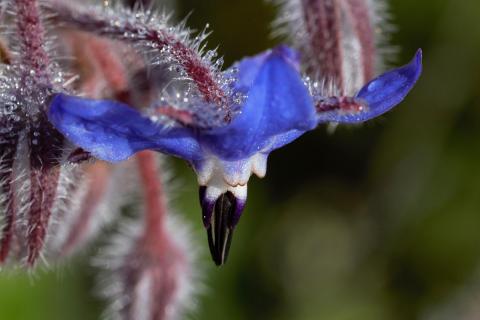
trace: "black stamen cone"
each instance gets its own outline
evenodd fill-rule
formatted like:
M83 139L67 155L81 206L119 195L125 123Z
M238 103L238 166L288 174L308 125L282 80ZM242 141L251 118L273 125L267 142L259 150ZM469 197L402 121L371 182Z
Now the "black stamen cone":
M236 206L236 198L230 191L221 195L216 201L212 218L211 223L207 229L208 240L212 258L216 265L220 266L226 263L232 239L233 231L232 218L234 214Z

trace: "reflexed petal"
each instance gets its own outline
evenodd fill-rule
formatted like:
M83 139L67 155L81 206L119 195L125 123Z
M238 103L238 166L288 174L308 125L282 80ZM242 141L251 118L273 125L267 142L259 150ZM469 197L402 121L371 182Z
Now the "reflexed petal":
M422 71L422 51L418 50L415 56L409 64L387 72L381 75L364 86L354 98L350 98L347 110L340 105L325 112L319 111L317 117L319 123L327 122L350 123L356 123L363 122L384 114L402 101L413 87L418 79ZM339 99L336 101L343 101Z
M85 99L59 94L54 97L51 103L49 113L49 119L55 127L76 145L88 151L98 158L106 161L115 162L123 160L140 150L151 149L183 158L188 161L192 161L198 157L199 147L190 130L178 127L164 128L145 117L129 106L114 101Z
M297 69L295 52L286 47L279 47L265 54L252 58L243 60L239 65L240 84L244 85L251 81L250 89L247 93L248 97L239 115L227 126L213 129L204 135L205 141L213 151L227 160L235 160L245 158L267 147L276 136L286 134L290 131L300 131L300 133L310 130L316 126L315 110L312 99Z

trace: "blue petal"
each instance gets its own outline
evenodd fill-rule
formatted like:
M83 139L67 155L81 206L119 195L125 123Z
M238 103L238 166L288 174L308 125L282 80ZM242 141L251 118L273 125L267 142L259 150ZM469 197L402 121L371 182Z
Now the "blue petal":
M267 59L272 55L272 50L267 51L250 58L246 58L235 64L231 67L238 69L238 77L235 83L235 87L237 91L248 92L253 84L261 68ZM298 71L300 68L300 57L298 52L284 45L280 45L274 49L276 53L282 55L285 60L289 61Z
M312 99L298 71L298 65L294 51L285 47L280 47L253 58L243 60L239 65L239 82L241 86L249 86L248 97L241 109L241 113L227 126L213 129L203 135L203 140L214 153L226 160L233 160L242 159L271 146L274 141L288 141L292 139L282 139L277 136L290 135L290 131L299 132L298 136L304 132L313 129L316 125L316 117ZM277 143L274 147L279 147L283 144Z
M102 100L93 100L58 94L52 100L48 114L50 122L63 134L76 145L90 152L94 156L105 161L116 162L127 158L136 152L147 149L152 149L183 158L191 162L198 158L200 148L193 135L187 128L163 128L127 105L112 101Z
M422 52L419 48L415 56L409 64L387 72L383 74L371 81L361 89L354 98L367 107L364 112L350 113L346 113L341 110L330 111L319 113L317 117L319 123L326 122L351 123L357 123L366 121L381 115L387 112L402 101L413 87L417 81L422 71Z

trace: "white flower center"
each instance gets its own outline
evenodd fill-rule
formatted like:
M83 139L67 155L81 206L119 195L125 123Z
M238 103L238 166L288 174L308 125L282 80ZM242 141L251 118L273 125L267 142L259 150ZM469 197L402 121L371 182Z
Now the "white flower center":
M197 176L199 185L207 187L206 196L208 199L215 200L222 194L230 191L238 199L246 200L247 192L247 183L252 173L263 179L266 173L267 158L267 154L258 153L247 159L232 161L225 161L213 156L206 159L201 168L197 168Z

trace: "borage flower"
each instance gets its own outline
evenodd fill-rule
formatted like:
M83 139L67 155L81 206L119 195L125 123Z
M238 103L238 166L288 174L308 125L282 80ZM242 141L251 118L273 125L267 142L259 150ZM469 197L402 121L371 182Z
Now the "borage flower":
M342 123L359 123L381 115L402 101L420 76L422 54L419 50L413 60L405 66L387 72L368 83L353 97L327 97L311 94L300 73L298 54L287 47L281 46L250 58L245 58L233 67L238 69L238 77L233 84L233 93L243 93L247 95L237 115L223 125L212 127L196 126L195 119L204 116L193 112L201 112L201 108L181 113L174 108L163 108L163 113L171 116L175 122L172 126L157 121L124 104L112 101L83 99L62 94L56 95L50 105L49 118L56 128L74 143L100 159L113 162L121 161L142 150L150 149L185 159L196 171L200 188L200 198L203 214L203 222L207 231L210 248L214 262L219 266L226 261L234 229L238 222L245 205L247 194L247 183L252 173L260 177L265 176L267 159L270 152L291 142L321 123L331 122Z

